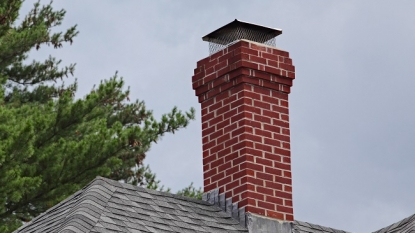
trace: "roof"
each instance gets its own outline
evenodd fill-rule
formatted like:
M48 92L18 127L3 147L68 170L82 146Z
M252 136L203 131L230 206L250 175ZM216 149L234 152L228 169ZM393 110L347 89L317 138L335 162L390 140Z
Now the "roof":
M228 213L224 211L218 206L209 202L158 191L151 190L115 181L101 177L97 177L84 188L15 231L19 233L47 233L52 232L73 233L97 232L138 233L151 232L170 233L174 232L187 233L203 232L216 233L231 233L248 232L247 228L243 226ZM290 222L289 232L294 233L346 233L344 231L299 221Z
M348 233L345 231L332 228L326 227L319 225L309 223L300 221L294 221L293 224L292 232L295 233Z
M39 232L45 233L52 232L124 232L128 233L153 232L169 233L174 232L186 233L195 232L229 232L236 233L249 231L244 227L239 225L239 221L235 220L218 207L207 202L168 193L151 190L98 177L84 188L15 231L20 233Z
M415 214L388 226L377 231L373 232L374 233L387 233L410 232L415 232Z

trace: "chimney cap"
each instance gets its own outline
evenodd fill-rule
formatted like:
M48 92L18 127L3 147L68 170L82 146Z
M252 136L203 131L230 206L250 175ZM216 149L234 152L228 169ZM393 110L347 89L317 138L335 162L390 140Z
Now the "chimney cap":
M225 48L231 44L242 39L250 40L256 42L266 44L275 47L275 37L283 33L281 29L267 27L263 26L242 21L235 19L235 20L225 25L203 37L202 36L203 41L209 41L209 46L210 54L214 53Z

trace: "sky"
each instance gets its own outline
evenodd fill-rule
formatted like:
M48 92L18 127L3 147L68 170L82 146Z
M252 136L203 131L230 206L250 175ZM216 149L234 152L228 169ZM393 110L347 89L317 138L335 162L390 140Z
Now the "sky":
M415 13L415 1L404 0L398 1L369 0L327 1L284 0L172 1L164 0L154 1L54 0L54 8L68 11L64 22L58 29L63 30L78 23L79 34L72 45L59 50L43 49L31 54L32 59L42 59L51 54L63 60L62 64L77 63L75 75L79 83L77 97L81 98L103 79L109 79L117 70L131 89L131 99L145 100L148 108L154 110L155 116L159 117L176 106L183 111L193 107L197 110L197 119L186 128L173 135L167 135L147 153L146 161L164 185L176 191L194 182L197 187L203 186L200 107L191 85L191 78L197 61L208 56L208 44L200 38L235 19L282 29L284 33L276 38L277 47L289 52L296 69L296 76L290 97L290 112L294 213L295 219L353 232L373 232L415 213L415 203L413 199L415 192L415 108ZM27 12L33 1L26 0L22 12Z

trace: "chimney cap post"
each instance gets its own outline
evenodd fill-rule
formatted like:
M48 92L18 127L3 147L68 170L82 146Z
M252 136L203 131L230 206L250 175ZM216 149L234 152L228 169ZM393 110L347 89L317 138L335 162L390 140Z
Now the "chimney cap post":
M219 28L203 37L202 36L202 40L209 42L209 50L210 54L215 53L242 39L244 39L264 44L275 47L275 37L283 33L281 29L267 27L263 26L242 21L235 19L235 20Z

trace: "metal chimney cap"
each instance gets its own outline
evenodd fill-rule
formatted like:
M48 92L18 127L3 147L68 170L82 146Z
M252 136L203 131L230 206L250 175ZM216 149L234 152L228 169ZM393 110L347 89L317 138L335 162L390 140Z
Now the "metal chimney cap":
M209 41L209 46L210 54L212 54L227 47L232 44L242 39L250 40L256 42L261 43L275 47L275 37L283 33L281 29L271 28L242 21L235 19L235 20L225 25L203 37L202 36L203 41Z

